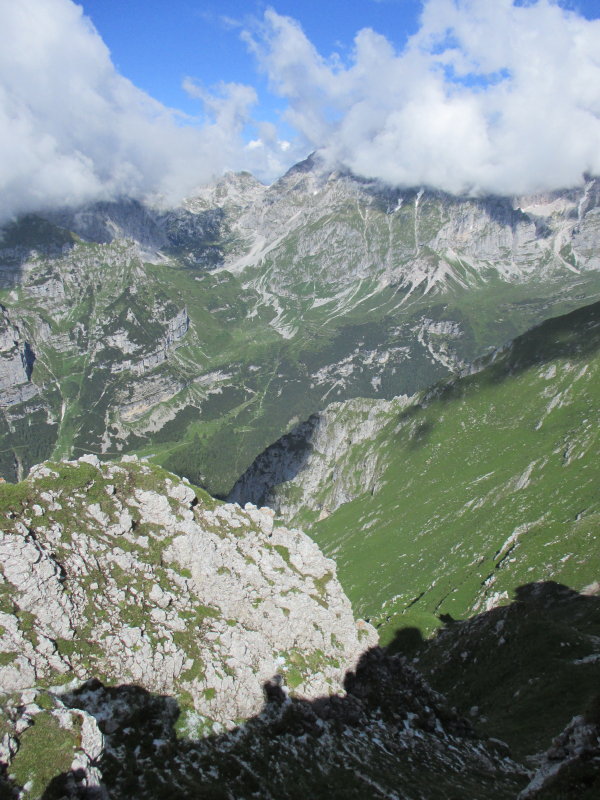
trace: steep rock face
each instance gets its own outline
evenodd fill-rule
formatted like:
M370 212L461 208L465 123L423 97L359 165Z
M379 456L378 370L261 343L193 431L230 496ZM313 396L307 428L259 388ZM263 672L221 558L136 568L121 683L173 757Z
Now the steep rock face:
M0 407L12 406L30 399L38 393L39 389L31 381L32 368L35 357L29 342L24 340L18 327L11 322L6 309L0 305Z
M274 488L282 483L292 481L300 471L304 470L311 457L312 443L318 429L322 424L322 415L314 414L306 421L298 425L291 431L265 450L253 463L249 469L237 481L228 497L228 501L243 504L250 502L271 507L280 512L282 506L275 500Z
M118 348L124 356L135 354L136 358L125 358L114 363L111 367L113 374L126 370L139 377L152 370L158 365L166 361L172 347L188 332L190 321L186 309L182 309L172 317L166 320L164 324L165 330L161 340L152 343L157 348L143 353L144 349L143 345L130 339L127 330L121 328L97 345L97 350L100 355L106 346ZM139 323L134 314L128 314L125 320L129 323ZM139 355L141 350L144 355Z
M372 441L394 413L399 414L410 402L411 398L399 397L391 401L355 399L343 403L333 403L266 449L236 483L229 498L233 502L250 502L264 504L272 508L287 521L312 521L325 518L343 504L366 492L374 492L383 467L379 452L371 446Z
M84 240L100 243L108 243L116 239L133 239L145 250L158 250L167 244L167 238L161 230L152 211L137 201L126 199L114 202L98 202L79 208L50 213L46 215L47 219L61 227L72 231Z
M271 510L216 504L198 496L190 486L135 460L102 465L91 455L77 462L40 465L24 484L0 487L3 519L1 545L0 681L5 691L17 692L32 686L49 686L99 677L112 683L134 683L151 691L179 696L185 713L181 723L193 732L199 725L224 724L256 714L262 703L262 684L278 673L290 691L311 698L339 690L346 669L376 637L367 623L355 624L350 605L335 577L335 567L304 534L274 525Z
M0 328L3 332L0 365L3 405L9 409L0 426L6 445L0 458L0 474L7 479L19 479L33 463L55 455L69 455L73 443L82 435L96 452L123 449L121 433L124 421L135 419L159 403L168 401L185 387L185 381L172 368L176 350L185 342L191 323L183 297L174 302L155 288L150 290L136 245L130 241L101 246L77 243L52 258L34 251L18 266L19 284L7 294L7 304L0 317Z
M598 269L597 257L588 245L599 235L598 182L593 179L580 189L522 198L458 198L421 189L398 190L346 174L325 170L317 157L311 157L257 195L251 207L235 206L239 216L233 222L233 228L253 237L253 245L248 255L236 261L226 257L225 267L242 270L265 259L272 266L271 277L279 290L299 279L315 279L332 287L356 278L399 284L410 290L441 291L448 285L473 281L478 274L485 280L492 272L508 280L524 280L537 273L563 269ZM231 185L225 180L211 198L225 209Z

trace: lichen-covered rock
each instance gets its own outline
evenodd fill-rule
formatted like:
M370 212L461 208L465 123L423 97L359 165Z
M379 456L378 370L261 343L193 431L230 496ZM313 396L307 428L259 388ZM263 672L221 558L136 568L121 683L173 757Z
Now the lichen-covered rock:
M272 510L221 504L164 471L130 457L119 463L101 464L95 456L84 456L77 462L46 463L33 469L27 482L0 486L0 683L5 691L18 692L32 686L75 685L95 676L110 684L135 684L150 691L177 696L184 711L180 724L192 729L216 723L228 726L261 710L264 684L279 673L288 690L300 696L315 697L341 691L345 672L377 637L367 623L357 624L335 574L335 566L304 533L274 525Z

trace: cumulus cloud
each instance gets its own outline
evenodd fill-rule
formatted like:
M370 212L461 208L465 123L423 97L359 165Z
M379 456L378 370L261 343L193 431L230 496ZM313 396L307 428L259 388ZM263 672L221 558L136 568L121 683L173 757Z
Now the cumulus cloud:
M419 30L398 53L386 37L368 28L357 33L350 63L319 54L296 21L267 10L261 31L245 35L276 92L288 100L287 119L311 148L318 149L331 163L342 164L359 174L402 185L427 185L455 193L484 193L515 194L577 185L585 172L600 173L600 22L587 20L549 0L517 5L511 0L425 0Z
M82 9L69 0L21 0L0 3L0 215L3 219L20 212L125 194L135 196L161 195L167 200L176 201L200 183L227 169L248 167L267 178L275 177L289 162L289 157L272 134L258 149L246 147L242 134L257 98L252 88L236 84L223 84L214 96L202 90L189 79L185 88L203 102L206 119L204 125L193 125L140 90L116 71L108 50Z
M424 0L420 28L400 52L381 34L366 28L357 33L351 58L321 56L296 21L268 9L260 26L242 34L275 92L287 101L286 122L297 134L283 141L275 125L253 121L258 99L253 87L235 83L222 84L211 92L190 78L183 85L198 100L203 122L193 121L153 100L116 71L105 43L73 0L21 0L0 3L0 221L21 212L124 195L161 198L173 203L227 169L248 169L266 181L277 177L294 162L316 148L333 165L344 165L359 174L402 185L427 185L451 192L516 194L575 185L585 172L600 173L600 21L589 21L549 0L516 4L511 0Z

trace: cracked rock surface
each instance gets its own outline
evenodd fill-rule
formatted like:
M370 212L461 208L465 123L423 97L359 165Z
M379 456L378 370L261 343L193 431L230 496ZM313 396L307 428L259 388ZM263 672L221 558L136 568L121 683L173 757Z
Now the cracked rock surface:
M149 691L177 697L182 711L180 724L191 733L220 726L229 727L261 710L264 684L278 674L287 692L309 698L341 692L344 673L377 638L373 627L354 620L350 604L337 580L334 565L304 533L275 525L272 510L218 503L175 476L132 457L121 462L101 464L95 456L84 456L76 462L47 463L34 468L25 483L2 486L0 510L0 684L5 692L21 692L34 685L63 691L93 677L109 684L134 684Z

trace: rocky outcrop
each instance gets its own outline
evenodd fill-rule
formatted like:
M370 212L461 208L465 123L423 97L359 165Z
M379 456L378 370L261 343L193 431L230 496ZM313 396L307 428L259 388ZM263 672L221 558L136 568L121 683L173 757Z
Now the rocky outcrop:
M136 376L140 377L164 362L168 359L170 351L178 341L182 339L189 330L190 322L186 307L164 322L164 334L155 348L136 359L125 359L111 364L111 372L118 373L127 370ZM116 347L125 355L137 354L143 347L130 340L127 331L119 329L104 340L99 346L99 351L107 344L112 347Z
M75 462L36 466L26 483L2 488L0 652L0 682L5 691L18 692L32 686L56 686L98 677L113 683L134 683L148 690L180 697L191 732L201 723L232 725L234 720L255 715L262 705L262 684L278 673L289 692L312 698L340 690L346 669L377 636L367 623L355 624L350 605L335 576L335 566L304 533L274 525L271 510L218 504L168 474L132 459L116 464L101 464L90 455Z
M391 401L356 399L341 403L332 403L322 412L299 425L264 451L236 483L228 499L233 502L253 502L268 505L289 522L312 521L326 517L341 505L366 492L373 492L384 465L374 441L382 427L388 423L394 411L399 412L410 403L410 398L398 397Z
M185 387L183 381L174 379L169 374L161 374L159 370L158 373L147 377L142 381L137 381L129 386L127 392L119 396L118 412L121 419L126 422L136 421L152 409L172 398Z
M6 308L0 305L0 407L8 407L30 399L39 393L39 388L31 382L31 377L35 356L30 344L23 337L19 328L11 321Z
M70 773L65 787L70 796L91 795L98 800L108 800L109 795L102 783L102 774L97 764L104 750L105 739L95 718L83 710L69 708L55 695L34 688L10 694L0 692L0 728L2 735L0 742L0 791L4 790L3 798L35 798L41 795L52 777L62 771ZM2 780L2 771L10 776L12 785ZM17 786L23 787L21 792Z
M421 798L425 800L445 800L449 798L513 800L527 779L524 768L510 759L505 745L477 737L469 723L446 704L445 699L431 689L401 655L391 656L377 647L369 649L360 660L355 671L346 674L346 696L330 696L311 701L287 697L276 680L265 684L265 700L262 712L234 731L194 741L176 734L177 708L168 698L151 695L135 687L108 688L94 681L63 697L65 704L95 717L105 739L105 750L99 764L105 786L114 800L172 798L195 800L199 797L230 798L258 797L267 800L363 800L367 798ZM67 790L70 773L56 778L52 788L70 799L76 795Z
M450 320L433 320L423 316L419 326L415 327L416 339L430 355L434 362L439 362L451 372L455 372L465 368L465 364L456 356L452 349L453 341L464 335L458 322Z
M307 468L313 449L313 439L316 435L316 431L322 423L322 415L314 414L306 421L298 425L259 455L247 471L237 481L228 497L228 501L243 504L251 502L272 507L278 511L282 511L276 497L277 488L282 484L294 480L298 474Z
M519 795L518 800L528 800L557 797L591 796L594 791L600 790L600 724L597 719L588 719L583 715L578 715L572 719L565 729L553 741L551 746L539 759L538 767L528 786Z
M132 364L130 368L133 374L140 376L151 370L159 364L167 360L169 352L176 343L185 336L189 328L190 321L185 307L172 318L167 320L165 334L157 349L146 355L138 361Z

